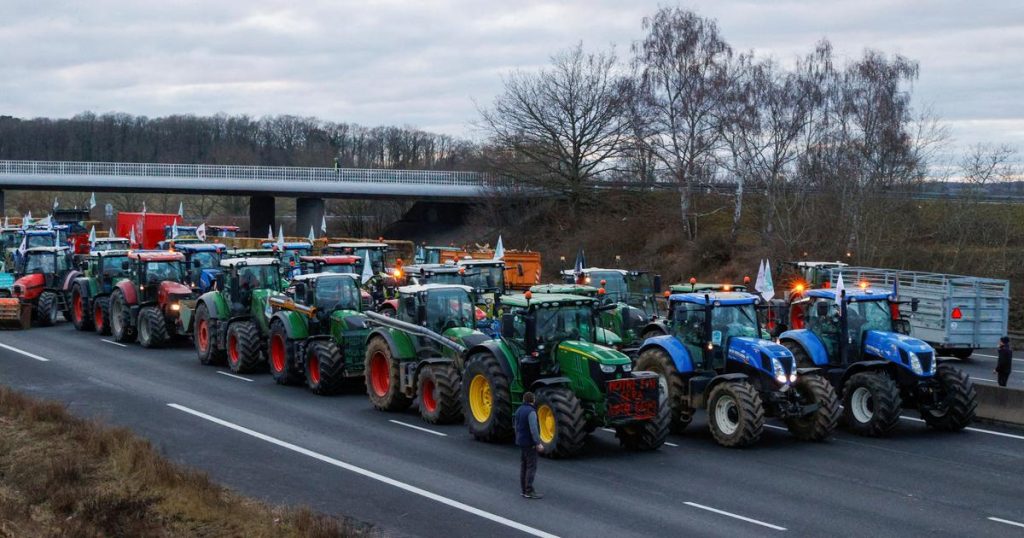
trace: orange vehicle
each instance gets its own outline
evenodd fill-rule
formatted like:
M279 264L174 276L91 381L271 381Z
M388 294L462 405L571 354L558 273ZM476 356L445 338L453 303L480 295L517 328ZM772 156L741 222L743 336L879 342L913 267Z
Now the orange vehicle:
M508 290L527 291L531 286L541 284L542 265L540 252L528 251L506 250L503 257L505 264L505 285ZM456 262L467 257L478 260L492 259L494 255L493 249L483 249L470 252L463 250L456 251L450 250L440 250L440 263L444 263L449 261Z

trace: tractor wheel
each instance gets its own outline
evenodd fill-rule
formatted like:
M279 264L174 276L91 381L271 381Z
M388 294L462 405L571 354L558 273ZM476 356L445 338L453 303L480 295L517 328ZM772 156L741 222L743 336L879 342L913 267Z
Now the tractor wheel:
M616 435L623 447L628 450L637 450L644 451L658 449L665 441L670 429L671 421L671 407L668 399L664 396L659 403L657 415L645 422L616 427ZM663 396L666 392L666 387L663 382L659 391Z
M389 344L383 338L377 337L370 341L365 355L364 374L366 387L370 402L375 408L385 411L400 411L408 408L413 401L401 391L399 367L399 363L393 358Z
M668 388L668 400L669 404L672 430L678 433L683 431L692 420L693 410L687 406L684 400L684 383L669 355L662 349L655 347L644 351L637 359L635 369L642 371L650 371L658 374L666 381Z
M793 355L796 361L798 368L811 368L816 366L802 346L792 341L788 340L782 343Z
M462 415L459 390L461 385L458 372L454 365L435 365L423 367L420 371L417 383L417 389L420 402L419 405L421 417L427 422L433 424L448 424L461 421Z
M950 352L952 356L963 361L969 361L973 353L973 349L967 348L969 349L957 349Z
M229 325L227 333L228 363L229 369L234 373L246 373L259 370L264 363L261 351L261 345L259 331L253 321L238 321Z
M110 335L110 306L109 297L98 297L93 300L93 313L92 317L94 329L96 333L102 336Z
M642 335L642 340L646 340L649 338L651 338L665 335L665 333L659 329L650 329Z
M141 309L139 313L138 324L138 339L141 346L147 348L156 348L165 345L170 339L166 321L160 309L154 306L148 306Z
M710 394L707 408L709 428L716 441L722 446L731 447L742 447L750 445L758 441L762 433L765 419L763 406L760 396L751 384L744 380L722 382L714 387Z
M513 436L513 412L509 380L502 369L496 357L489 353L479 353L469 358L466 364L462 381L462 407L471 435L480 440L494 442L511 440Z
M127 343L135 340L136 335L134 329L131 324L131 312L123 293L118 289L112 293L110 301L110 310L111 331L113 339L117 342L122 343Z
M286 329L283 323L275 320L271 325L268 343L268 355L271 374L278 384L290 385L299 383L302 379L302 373L296 365L296 342L288 337Z
M857 373L850 377L844 387L844 420L851 431L859 435L877 437L888 435L896 426L900 418L901 400L899 389L893 379L885 372L876 371Z
M37 325L45 327L52 326L56 323L59 312L57 295L53 292L49 291L45 291L38 297L36 308L36 315Z
M77 331L86 331L94 329L93 322L89 315L89 313L85 306L85 300L80 285L75 285L72 290L71 295L71 321Z
M225 355L224 350L218 349L215 344L215 333L212 320L207 306L201 303L197 308L195 326L193 337L196 350L199 361L204 365L219 365L224 363Z
M786 424L790 432L800 440L809 441L821 441L827 439L834 430L840 417L839 401L833 386L824 378L818 374L800 375L792 387L800 394L799 402L804 405L818 404L818 409L806 416L786 420Z
M536 392L536 403L539 434L543 448L541 455L553 458L560 458L573 456L582 450L586 439L586 422L580 401L570 389L563 387L545 387Z
M344 386L345 376L345 363L338 347L332 340L317 340L308 346L305 367L305 373L307 385L314 394L321 395L331 395L339 393Z
M974 419L977 406L977 394L972 382L967 374L957 368L945 364L941 364L936 367L935 375L941 384L945 399L946 407L943 411L933 410L922 410L922 417L929 426L938 430L949 431L959 431L969 425Z

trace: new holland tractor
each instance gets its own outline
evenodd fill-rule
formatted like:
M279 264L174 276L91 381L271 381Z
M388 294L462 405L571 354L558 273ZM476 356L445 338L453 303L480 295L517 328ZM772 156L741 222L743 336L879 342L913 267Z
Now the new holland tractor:
M543 455L556 458L574 455L583 449L588 434L598 427L614 428L620 443L628 449L651 450L660 447L668 434L670 415L665 386L654 373L633 371L629 357L601 344L607 337L597 324L598 306L595 298L558 294L526 294L502 297L501 336L470 347L464 354L466 359L462 380L463 410L471 435L483 441L503 441L511 439L513 432L513 412L527 390L535 393Z
M11 289L12 297L19 299L20 304L31 304L33 321L40 326L53 326L62 312L69 312L68 302L64 290L64 285L72 271L70 249L66 247L45 246L41 247L28 248L23 254L19 254L15 273L16 279Z
M799 439L818 441L826 439L834 429L839 417L838 400L833 388L819 368L798 369L792 353L786 347L765 339L755 307L761 302L757 296L739 292L673 294L668 298L671 311L670 333L645 340L636 360L636 370L655 372L668 382L674 430L681 431L689 424L698 409L707 409L709 428L717 443L729 447L741 447L755 443L761 436L766 416L782 419L790 432Z
M460 396L461 372L464 365L462 352L491 338L476 330L476 300L473 288L456 284L427 284L400 287L398 291L398 309L394 317L372 312L367 313L375 327L368 337L365 355L365 382L370 401L375 408L386 411L400 411L408 408L418 397L420 415L428 423L452 423L462 420Z
M867 436L883 436L891 433L899 421L902 407L917 409L929 427L947 431L961 430L973 421L977 404L976 391L968 375L952 365L937 362L935 350L924 341L899 333L897 325L899 316L894 314L895 297L891 291L874 290L865 286L851 290L813 289L800 294L790 305L790 330L781 333L779 339L794 355L801 366L824 368L842 395L845 424L855 433Z
M288 280L304 272L301 263L301 258L310 254L313 246L309 241L289 242L283 242L283 248L279 248L277 243L273 241L265 241L260 245L264 249L271 249L275 251L277 256L281 261L281 266L282 276Z
M94 330L101 334L109 334L109 298L116 284L128 277L128 250L99 250L84 256L81 261L84 272L70 281L70 303L71 320L76 330L83 331Z
M175 250L184 254L187 279L188 284L200 293L210 291L220 271L220 263L227 249L224 244L216 243L188 243L175 246Z
M277 258L252 258L223 259L220 264L222 273L217 276L214 289L200 296L193 309L188 307L182 317L182 331L192 334L198 358L205 365L222 364L226 358L229 368L236 373L252 372L263 368L265 364L264 353L269 332L269 319L273 313L269 300L272 296L281 294L283 289L280 274L281 261Z
M361 292L358 275L342 273L313 273L298 276L293 280L290 295L271 296L270 304L274 312L271 317L267 352L271 374L279 384L296 384L303 381L314 394L327 395L338 393L348 380L362 380L366 338L369 331L366 318L361 312Z
M116 342L125 343L137 340L142 347L151 348L163 346L177 335L176 326L183 302L194 298L194 291L187 285L183 255L175 252L159 251L131 251L122 263L122 268L127 271L127 277L114 284L109 300L111 336Z

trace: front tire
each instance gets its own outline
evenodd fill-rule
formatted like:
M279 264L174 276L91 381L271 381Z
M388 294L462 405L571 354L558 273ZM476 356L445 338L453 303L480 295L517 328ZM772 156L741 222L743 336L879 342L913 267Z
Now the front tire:
M898 387L892 378L884 371L854 373L845 384L843 392L844 410L843 417L848 427L852 432L862 436L879 437L888 435L897 425L900 417L901 399Z
M540 455L552 458L561 458L573 456L583 449L587 434L584 414L579 400L570 389L563 387L545 387L536 392L536 402L538 427L543 450Z
M723 446L733 448L749 446L758 441L762 433L765 419L763 404L759 395L752 385L745 380L725 381L715 386L711 391L707 408L709 428L716 441Z
M201 303L197 308L195 326L193 337L198 359L202 365L219 365L224 364L226 356L225 351L216 347L215 340L214 320L211 319L207 305Z
M371 403L375 408L385 411L399 411L407 409L412 404L412 400L401 391L399 366L398 361L393 358L389 344L381 336L372 339L366 351L364 369L364 377L368 396Z
M307 386L316 395L331 395L339 393L343 386L345 378L344 362L338 347L332 340L317 340L308 346L305 368Z
M254 321L238 321L229 325L227 333L228 353L228 365L230 370L236 374L253 372L258 370L265 364L260 350L260 336Z
M71 321L77 331L88 331L94 329L93 321L89 316L89 312L85 304L85 299L82 293L81 286L76 284L72 289L71 294Z
M513 436L513 414L509 380L502 369L496 357L487 352L474 355L467 362L462 382L462 407L470 433L478 440L490 442L499 442L511 440Z
M45 291L38 297L36 308L36 315L38 326L47 327L55 325L59 311L57 294L51 291Z
M834 430L840 417L839 401L833 386L821 375L810 374L799 376L793 387L801 396L800 403L805 405L812 404L819 404L818 410L806 416L786 420L787 427L794 436L803 441L822 441L828 438Z
M640 354L636 362L635 370L658 373L668 386L668 401L671 426L672 430L678 433L683 431L692 420L694 410L687 406L684 400L684 382L670 357L663 349L655 347L646 350Z
M109 297L98 297L93 300L93 323L95 332L102 336L110 335L110 301Z
M974 419L977 406L977 393L968 375L959 369L945 364L941 364L936 367L935 375L941 384L945 395L946 408L941 412L929 410L922 410L921 414L928 426L943 431L958 431L968 426Z
M433 424L448 424L457 422L462 419L462 411L459 391L461 383L458 372L452 364L444 365L426 365L420 371L417 382L417 390L420 401L419 405L421 417L427 422Z
M159 308L152 306L141 308L139 315L138 339L141 346L147 348L154 348L161 347L169 341L170 337L165 319Z
M288 337L286 328L282 322L276 320L271 324L268 342L268 355L270 371L274 379L278 384L291 385L299 383L303 378L302 373L296 363L296 342Z
M110 305L111 331L113 339L117 342L122 343L128 343L134 341L136 337L135 331L131 324L131 312L123 293L118 289L113 292Z

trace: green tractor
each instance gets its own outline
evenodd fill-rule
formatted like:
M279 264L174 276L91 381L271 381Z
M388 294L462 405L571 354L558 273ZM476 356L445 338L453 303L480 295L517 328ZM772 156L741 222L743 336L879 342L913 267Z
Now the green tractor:
M278 258L226 258L219 263L222 271L216 278L214 289L200 296L193 308L183 308L181 331L192 334L198 358L203 365L222 364L226 357L229 368L234 372L241 373L259 370L265 365L264 351L269 333L269 319L272 314L270 297L282 293L283 288L280 276L280 262Z
M368 337L365 357L365 380L370 402L378 409L388 411L405 410L418 396L420 414L427 423L453 423L461 420L460 385L464 351L491 338L476 330L476 298L472 288L456 284L427 284L399 287L397 312L394 317L372 312L366 313L375 327Z
M620 443L628 449L649 450L661 447L668 433L671 418L666 387L657 374L632 371L630 357L599 344L608 337L597 325L601 308L595 298L560 294L527 294L502 297L501 337L469 347L467 351L462 384L463 407L471 435L483 441L505 441L513 436L513 412L527 390L535 393L543 455L556 458L574 455L584 447L587 434L599 427L613 427Z
M98 250L84 256L80 261L84 271L70 283L70 305L71 320L76 330L83 331L93 330L102 335L110 334L109 321L109 298L117 283L128 278L129 271L124 266L129 262L129 250Z
M271 372L276 382L283 384L297 384L303 381L313 393L321 395L335 394L342 389L346 381L362 378L366 338L369 331L366 318L361 312L361 292L358 275L342 273L314 273L297 276L293 281L290 296L275 296L270 298L272 312L267 353Z
M660 276L644 271L614 269L586 268L579 271L563 271L563 280L566 285L577 286L597 287L598 301L604 305L614 305L614 308L601 308L600 326L616 334L622 341L621 348L632 350L637 348L642 344L645 334L643 330L659 313L658 294L662 285Z

